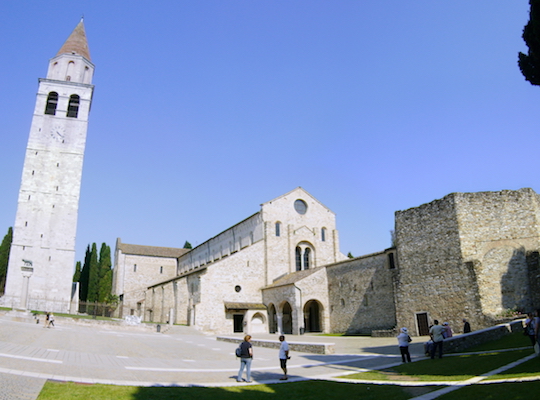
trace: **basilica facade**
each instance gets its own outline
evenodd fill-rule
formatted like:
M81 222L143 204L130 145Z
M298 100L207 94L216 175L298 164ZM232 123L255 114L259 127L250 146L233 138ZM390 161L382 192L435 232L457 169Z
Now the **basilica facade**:
M458 332L464 317L477 329L495 324L510 311L529 311L540 306L540 198L532 189L506 190L497 192L455 193L411 209L396 212L394 246L376 253L349 259L339 251L339 240L334 213L301 187L261 205L261 210L191 250L155 248L117 243L115 267L115 290L122 300L120 315L132 314L153 322L187 324L211 333L260 332L297 334L311 332L371 334L375 331L391 331L401 326L407 326L413 335L425 335L434 318L447 322Z

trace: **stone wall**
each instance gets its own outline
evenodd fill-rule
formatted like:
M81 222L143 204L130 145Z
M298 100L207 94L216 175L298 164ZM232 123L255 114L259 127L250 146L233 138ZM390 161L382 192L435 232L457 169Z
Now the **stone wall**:
M513 332L523 332L523 320L517 320L509 323L501 324L466 334L455 336L444 340L443 345L443 351L446 353L459 352L471 347L477 346L485 343L499 339Z
M474 328L484 328L493 324L500 313L507 309L534 307L539 302L535 290L538 286L538 279L532 271L538 271L538 197L530 188L516 191L465 193L451 193L442 199L407 210L396 212L395 225L397 255L400 263L395 277L396 291L396 316L399 326L408 327L413 334L420 334L419 315L426 315L430 325L434 319L448 323L459 332L464 318L468 319Z
M395 317L394 294L392 278L396 270L390 268L388 256L392 251L386 251L341 262L327 266L328 292L330 311L330 331L334 333L357 333L370 334L373 330L390 329L394 327L396 323Z

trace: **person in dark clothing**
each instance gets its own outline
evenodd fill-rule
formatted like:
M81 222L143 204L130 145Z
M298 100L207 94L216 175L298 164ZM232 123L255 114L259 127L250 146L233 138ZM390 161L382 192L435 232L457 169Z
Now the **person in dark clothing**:
M470 323L465 319L463 319L464 326L463 329L463 333L470 333L471 331Z

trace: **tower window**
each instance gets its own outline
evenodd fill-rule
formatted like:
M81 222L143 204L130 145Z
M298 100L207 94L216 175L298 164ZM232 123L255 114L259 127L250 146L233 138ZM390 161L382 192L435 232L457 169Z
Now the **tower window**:
M388 261L389 269L395 269L396 267L395 262L394 253L388 253L387 258L388 256Z
M58 93L54 92L50 92L48 96L47 101L45 112L45 114L50 115L55 115L58 101Z
M323 242L326 241L326 228L322 228L321 231L321 239Z
M276 222L275 225L275 236L279 237L280 235L280 230L281 224L280 222Z
M69 100L67 113L67 117L76 118L77 118L80 101L80 97L77 95L71 95Z
M163 266L160 266L160 274L164 273L163 272Z

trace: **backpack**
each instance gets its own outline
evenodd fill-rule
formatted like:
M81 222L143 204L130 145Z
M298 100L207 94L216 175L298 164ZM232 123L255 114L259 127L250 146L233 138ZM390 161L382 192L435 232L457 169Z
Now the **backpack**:
M240 346L236 348L235 353L236 357L241 357L242 353L242 350Z

